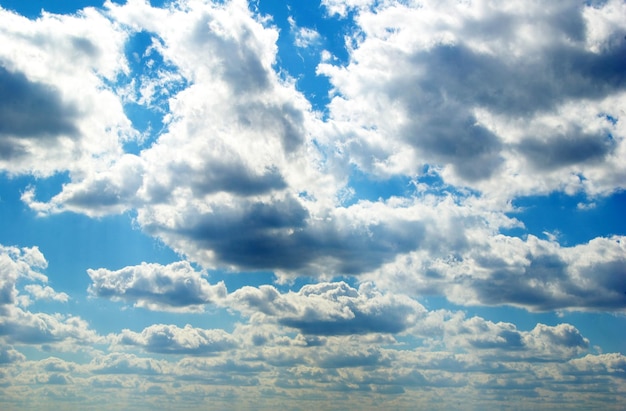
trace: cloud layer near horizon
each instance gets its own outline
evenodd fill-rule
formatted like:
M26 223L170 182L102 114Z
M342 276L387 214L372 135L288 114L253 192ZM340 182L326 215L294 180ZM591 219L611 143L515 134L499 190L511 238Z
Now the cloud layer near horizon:
M83 396L89 392L90 403L96 404L109 389L117 390L119 404L132 404L128 389L139 389L150 397L161 398L159 407L175 399L166 395L182 388L176 381L184 381L188 385L174 397L189 395L189 401L199 401L191 392L226 386L242 388L230 399L248 403L257 390L306 402L306 396L321 389L328 393L387 395L407 394L406 401L431 402L435 397L418 398L411 395L427 388L430 394L451 396L443 403L452 404L463 397L465 390L470 388L493 404L500 389L512 389L519 395L532 397L538 386L530 382L541 378L542 404L570 404L577 390L593 390L600 382L609 390L622 390L626 359L620 354L591 354L589 341L572 325L565 323L551 326L539 323L529 331L520 330L512 323L490 321L478 316L468 317L461 311L429 310L410 298L397 294L382 293L371 284L362 284L358 290L342 282L305 285L297 292L281 292L270 286L244 287L222 297L222 302L248 319L236 325L232 332L219 329L157 324L135 331L128 329L107 335L99 335L78 318L65 318L23 310L17 278L45 282L45 276L37 271L47 263L37 249L17 249L4 247L0 255L3 266L14 272L13 299L2 304L4 315L0 330L8 345L0 351L3 373L0 377L8 387L3 393L18 405L19 391L30 378L52 393ZM89 354L91 361L84 363L53 357L37 360L28 359L13 347L35 346L52 344L60 352L75 350ZM134 268L139 272L173 273L184 264L160 267L142 265ZM165 310L169 309L168 290L160 302ZM135 292L136 302L145 301L145 293ZM93 349L97 345L108 347L108 353ZM132 294L127 286L124 296L128 300ZM551 396L550 392L564 392L565 396ZM99 282L103 272L91 278ZM584 402L593 404L593 397Z

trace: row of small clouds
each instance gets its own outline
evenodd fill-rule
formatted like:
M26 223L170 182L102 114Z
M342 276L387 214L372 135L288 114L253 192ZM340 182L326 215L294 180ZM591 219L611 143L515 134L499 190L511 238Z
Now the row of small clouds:
M4 344L0 350L0 363L4 365L0 376L4 398L16 403L29 400L18 395L26 384L32 389L43 387L54 395L86 395L95 400L115 388L116 397L128 405L134 403L129 390L145 390L148 397L163 404L172 395L189 395L199 401L188 389L229 386L234 395L246 398L245 386L255 390L278 389L274 394L295 396L321 390L331 397L333 392L408 395L410 399L426 390L446 389L447 395L460 396L468 388L489 396L497 389L513 389L516 395L531 401L539 388L559 387L559 392L579 392L601 384L619 391L625 370L626 360L621 354L594 354L589 340L570 324L545 325L540 323L526 332L507 322L495 322L476 316L469 317L461 311L429 310L405 295L382 292L369 282L355 288L344 282L324 282L306 285L296 291L282 292L272 286L243 287L228 293L223 284L210 285L202 274L184 261L168 265L144 264L115 271L90 269L92 298L111 298L139 306L128 310L154 309L179 310L186 306L198 310L202 304L222 305L240 313L242 319L231 331L187 325L153 324L139 330L123 329L103 336L95 332L87 321L75 316L30 311L20 304L20 291L48 281L42 270L48 264L37 248L1 247L3 288L13 296L1 303L0 336ZM21 351L35 346L46 351L82 353L83 362L51 357L40 360L27 358ZM581 396L580 403L593 404L593 398ZM533 384L539 378L542 386Z
M228 389L239 403L249 403L257 395L256 406L265 409L269 394L281 396L283 401L298 400L300 396L316 391L322 393L317 399L340 400L346 395L358 393L363 401L384 400L370 394L405 394L404 398L417 404L427 403L433 400L430 395L447 393L442 398L443 404L465 398L464 404L478 404L477 399L467 396L466 388L470 386L486 399L497 401L495 394L505 389L515 392L515 397L529 405L551 404L570 405L594 405L594 386L603 383L608 390L615 389L624 368L624 357L618 354L591 355L559 363L538 363L521 367L519 363L501 363L480 361L462 354L441 353L399 352L397 356L374 350L346 353L325 353L315 357L314 349L308 348L310 362L294 366L269 364L250 357L244 359L206 358L189 358L172 361L143 357L126 353L101 354L85 365L52 357L38 361L23 362L8 392L26 382L46 388L50 394L82 395L89 391L91 401L121 402L134 405L138 399L132 396L140 392L143 403L166 404L174 400L180 407L181 401L203 402L203 398L196 395L199 388L211 398L211 407L222 401L218 393ZM543 396L539 404L533 396L549 387L558 387L561 394L553 397ZM335 368L337 357L345 360L341 371ZM105 398L110 389L116 389L116 398ZM375 370L370 367L373 363L380 367ZM269 375L271 384L266 383Z
M371 283L364 283L357 289L344 282L323 282L303 286L299 291L282 293L269 284L258 287L245 286L228 294L223 283L213 286L185 261L164 266L145 264L116 271L101 270L88 270L93 283L88 290L93 297L120 300L153 310L180 310L186 307L198 310L197 306L209 304L225 307L240 313L258 326L250 330L252 345L263 345L273 338L259 331L267 326L269 330L285 329L295 331L311 338L306 345L323 345L324 338L377 334L400 335L406 334L432 338L442 338L455 347L471 347L481 349L502 349L506 351L542 350L560 346L583 350L589 348L589 342L572 326L565 324L551 327L540 324L531 332L520 332L513 324L489 322L479 317L465 318L462 312L429 311L416 301L402 294L382 293ZM32 313L20 303L18 282L47 282L47 277L40 273L33 277L30 271L46 263L37 248L18 249L4 246L0 255L3 261L3 287L12 297L2 301L1 335L10 343L33 344L48 344L65 341L103 343L104 337L99 336L80 318L41 313ZM188 326L161 325L149 326L140 333L127 330L112 338L116 344L143 347L149 352L166 353L183 353L200 355L233 348L237 345L233 336L221 330L204 330ZM49 292L43 296L64 302L70 297L49 287ZM21 287L28 292L30 283ZM540 344L535 340L546 340Z

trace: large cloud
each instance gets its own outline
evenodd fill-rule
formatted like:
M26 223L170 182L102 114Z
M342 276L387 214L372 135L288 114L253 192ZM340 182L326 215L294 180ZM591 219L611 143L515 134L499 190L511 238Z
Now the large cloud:
M146 82L146 88L158 87L171 97L159 107L169 110L163 119L165 126L139 153L120 153L118 138L108 146L115 154L69 176L71 180L49 201L38 201L34 190L25 190L22 199L40 213L72 211L95 216L135 209L137 225L187 258L207 268L274 271L282 281L299 274L324 278L372 273L371 279L389 288L405 283L414 295L440 293L459 303L513 304L539 310L564 308L621 309L625 301L619 291L619 255L592 251L596 246L619 250L619 239L597 239L579 249L498 235L500 229L515 224L506 214L514 196L555 191L609 193L624 186L624 128L619 116L624 106L623 73L624 23L614 17L625 7L615 0L591 6L564 2L496 7L487 1L469 3L325 2L331 11L343 12L355 7L356 34L347 48L351 59L345 67L332 66L330 57L318 70L330 78L335 93L325 122L276 66L278 30L263 16L253 13L243 0L223 3L180 1L161 9L137 0L122 5L108 1L103 12L88 10L67 20L82 40L96 36L85 27L87 21L107 26L117 41L97 53L103 64L96 77L88 77L91 86L128 68L119 52L126 38L141 34L150 39L149 55L162 60L166 71ZM389 197L373 201L360 200L350 180L352 170L374 179L400 173L407 180L410 198ZM154 285L133 285L121 285L109 294L145 305L179 307L175 289L154 293ZM36 91L48 83L69 107L81 106L64 82L36 77L15 52L6 58ZM48 16L24 23L42 32L66 18ZM143 90L135 102L148 106L156 92ZM593 263L575 258L579 251L591 251ZM445 181L430 188L424 183L440 177ZM199 306L208 299L189 291ZM73 72L64 65L56 78ZM168 89L166 77L181 86ZM593 278L588 270L599 270L603 275ZM105 270L101 279L117 276ZM126 98L120 90L116 105ZM34 53L41 45L29 43ZM6 13L8 21L21 19Z
M473 237L472 246L452 256L437 256L420 251L397 257L395 262L383 266L380 271L373 274L379 285L395 289L400 283L404 292L413 287L413 293L445 295L449 300L461 304L514 305L537 311L565 309L580 310L622 310L626 307L625 258L625 239L621 236L593 239L587 243L571 247L561 247L558 243L529 235L526 240L500 235Z
M380 175L397 173L418 174L425 165L439 167L447 181L472 186L492 195L510 196L564 189L577 190L606 193L623 186L615 175L623 176L624 130L619 121L624 105L624 61L626 25L614 17L624 13L624 2L612 1L589 5L568 1L511 3L504 7L488 0L468 3L453 1L429 3L384 1L359 8L355 19L361 30L354 36L349 66L340 67L325 63L319 67L320 73L328 75L335 88L335 96L329 107L332 121L343 134L341 143L349 154L348 159L367 172ZM330 1L326 5L336 11L366 3ZM575 174L582 178L577 182L567 184ZM401 150L409 153L399 157Z

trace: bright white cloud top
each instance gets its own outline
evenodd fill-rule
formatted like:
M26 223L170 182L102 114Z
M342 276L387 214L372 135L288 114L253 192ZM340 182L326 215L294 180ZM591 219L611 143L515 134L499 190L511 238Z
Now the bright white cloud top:
M10 409L278 409L623 409L626 405L626 218L626 4L622 1L417 1L323 0L319 2L221 1L204 0L40 2L35 6L0 0L0 329L0 409Z

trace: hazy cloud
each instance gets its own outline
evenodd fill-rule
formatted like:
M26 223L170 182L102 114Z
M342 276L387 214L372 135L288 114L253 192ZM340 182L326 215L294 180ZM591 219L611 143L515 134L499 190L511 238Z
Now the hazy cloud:
M166 354L173 354L196 355L201 356L206 355L210 355L231 349L237 346L236 340L230 335L222 330L206 330L192 327L187 324L183 329L173 325L156 324L146 328L140 333L136 333L129 330L125 330L119 335L115 339L118 344L141 347L148 352Z

